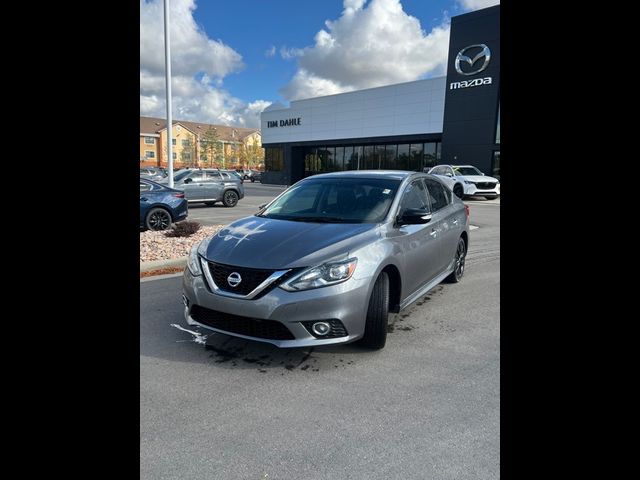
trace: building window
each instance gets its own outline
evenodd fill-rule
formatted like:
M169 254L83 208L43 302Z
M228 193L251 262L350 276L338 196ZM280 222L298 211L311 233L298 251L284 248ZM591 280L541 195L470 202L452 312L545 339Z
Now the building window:
M279 172L283 171L283 148L267 147L265 150L265 171L270 171Z
M154 151L146 150L145 153L145 157L151 159L155 158L155 153Z
M433 142L429 143L424 143L424 156L423 171L427 171L431 168L437 164L436 149L437 143Z
M172 156L173 160L176 160L177 159L177 155L176 152L172 152Z
M174 138L172 138L172 145L175 146L176 144L176 139Z
M155 139L156 138L152 137L145 136L144 138L145 144L147 144L154 145L155 143Z
M422 171L423 153L423 144L422 143L418 144L410 144L410 159L409 166L406 170L417 171Z
M396 168L400 170L409 170L409 164L410 144L399 144L398 146L397 163Z
M344 169L344 157L345 147L336 147L335 150L335 160L334 158L335 166L335 170L338 171L343 171Z
M187 147L191 146L191 144L190 139L183 139L181 143L182 145L182 147Z

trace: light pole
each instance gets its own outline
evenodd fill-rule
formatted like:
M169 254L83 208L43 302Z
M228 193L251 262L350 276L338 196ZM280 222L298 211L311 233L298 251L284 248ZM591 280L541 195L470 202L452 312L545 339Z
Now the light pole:
M172 130L171 83L170 43L169 20L169 0L164 0L164 27L165 49L166 104L167 114L167 141L169 185L170 189L174 187L172 140Z

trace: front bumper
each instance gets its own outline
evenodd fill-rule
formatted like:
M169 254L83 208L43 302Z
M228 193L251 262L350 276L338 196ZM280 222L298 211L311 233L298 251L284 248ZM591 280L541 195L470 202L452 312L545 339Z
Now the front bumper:
M471 184L464 184L464 195L472 195L485 196L483 195L492 196L500 196L500 184L497 184L494 188L490 189L485 189L479 188L475 185Z
M368 303L370 279L360 279L352 278L338 285L298 292L288 292L277 287L259 298L250 300L228 297L213 293L209 288L203 276L193 276L186 267L183 277L183 294L187 301L184 310L185 321L190 325L196 325L214 331L238 337L272 344L282 348L303 347L345 343L353 342L363 336ZM291 333L294 339L290 340L278 340L256 337L222 330L196 321L191 314L195 305L219 312L245 317L249 319L273 320L282 323ZM323 339L314 337L301 322L340 319L348 335L336 338Z

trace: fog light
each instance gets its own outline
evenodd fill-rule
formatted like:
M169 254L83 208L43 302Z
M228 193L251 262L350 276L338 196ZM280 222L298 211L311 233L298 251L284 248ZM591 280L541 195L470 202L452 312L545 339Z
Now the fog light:
M312 325L312 332L320 336L323 336L329 333L330 329L330 325L326 322L317 322Z

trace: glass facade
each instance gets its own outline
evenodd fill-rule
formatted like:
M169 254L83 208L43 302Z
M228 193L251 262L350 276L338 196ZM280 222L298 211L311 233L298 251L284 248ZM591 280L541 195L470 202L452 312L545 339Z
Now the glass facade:
M265 150L265 158L264 162L265 166L265 171L267 172L271 171L275 172L279 172L283 171L284 166L283 157L283 149L276 147L266 147Z
M500 180L500 151L494 151L493 153L492 166L492 176L499 180Z
M440 160L440 142L430 142L428 143L412 143L348 146L313 146L304 148L304 176L336 171L380 169L399 170L424 171L436 165ZM282 149L265 148L265 170L270 171L282 171ZM276 155L280 159L279 163L272 160ZM278 150L278 154L269 151Z

